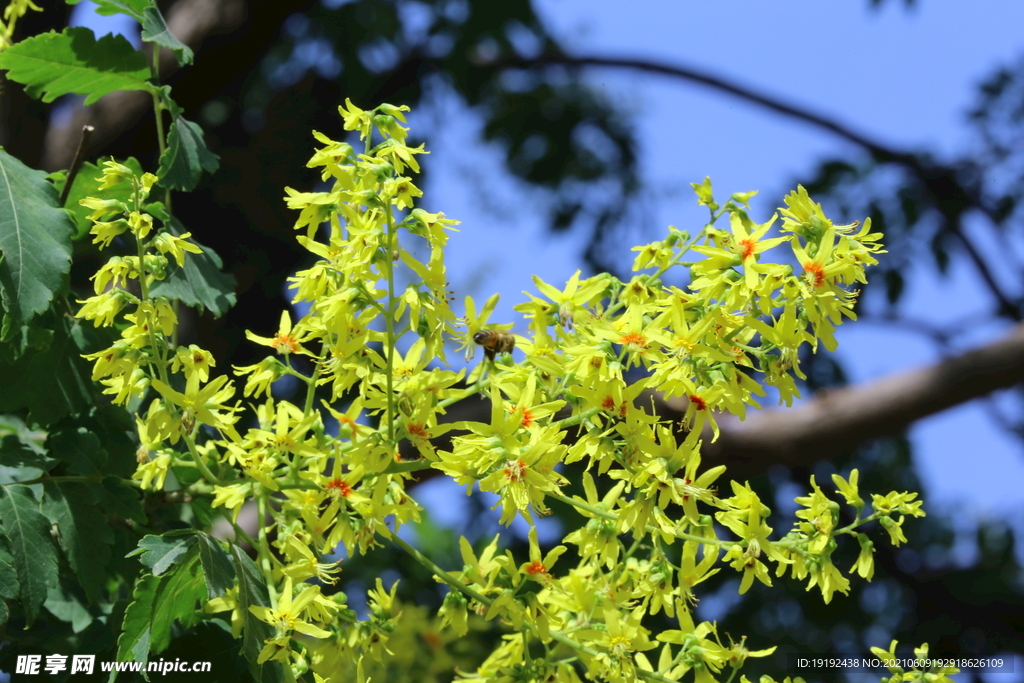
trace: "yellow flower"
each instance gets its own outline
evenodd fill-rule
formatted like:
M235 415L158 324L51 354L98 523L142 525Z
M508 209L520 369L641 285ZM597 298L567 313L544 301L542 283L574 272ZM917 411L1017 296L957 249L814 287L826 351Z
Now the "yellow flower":
M247 330L246 335L249 340L265 346L273 348L280 354L288 355L297 353L311 356L314 355L300 344L307 337L304 332L293 332L291 319L288 311L284 310L281 314L279 329L276 335L272 338L260 337Z

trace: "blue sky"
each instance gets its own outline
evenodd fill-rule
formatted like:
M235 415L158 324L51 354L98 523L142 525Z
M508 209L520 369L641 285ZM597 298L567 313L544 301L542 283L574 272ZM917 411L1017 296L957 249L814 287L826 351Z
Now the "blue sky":
M890 0L881 11L871 11L866 0L839 2L733 0L727 3L647 0L640 11L623 11L624 4L607 0L539 0L537 9L569 51L577 54L640 57L700 68L836 119L894 148L930 149L947 156L970 148L965 112L973 104L977 85L997 66L1014 64L1024 53L1024 2L966 3L949 0L921 0L908 12L900 0ZM689 184L710 175L719 194L759 189L754 216L765 220L800 178L808 176L820 158L857 151L834 136L710 90L671 79L608 69L591 69L588 80L638 120L650 222L622 248L659 238L669 223L684 229L700 227L706 214L696 206ZM522 299L534 272L551 283L564 282L580 264L580 236L551 237L543 228L543 196L516 183L502 170L500 150L480 144L480 122L454 99L441 95L411 122L443 129L432 139L431 176L423 207L462 220L461 232L452 237L449 258L452 284L458 295L472 294L480 300L496 290L504 296L495 321L517 321L510 307ZM932 509L957 507L971 518L1011 518L1024 528L1020 510L1024 507L1024 453L1019 442L1005 436L990 416L987 404L975 402L919 422L911 430L916 464ZM940 351L919 333L864 322L842 327L838 354L853 381L867 380L936 361ZM941 280L927 264L906 275L909 285L900 310L909 316L938 323L958 321L992 307L973 270L959 263ZM962 349L994 340L1007 328L998 324L972 327L957 342ZM968 225L986 255L998 266L1000 249L983 225ZM1019 412L1022 406L1005 397L1002 408ZM1024 255L1024 240L1009 245ZM1019 292L1019 283L1008 283L1010 291Z

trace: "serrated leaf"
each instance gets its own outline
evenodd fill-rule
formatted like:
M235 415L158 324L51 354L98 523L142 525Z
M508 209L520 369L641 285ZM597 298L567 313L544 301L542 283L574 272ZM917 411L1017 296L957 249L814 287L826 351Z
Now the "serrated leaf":
M97 40L92 30L85 27L71 27L58 34L52 31L23 40L0 52L0 69L8 69L8 79L24 84L29 95L35 97L42 96L43 102L51 102L61 95L70 94L86 95L85 104L90 105L104 95L117 91L153 90L147 80L151 75L144 54L135 50L124 36L109 34Z
M50 535L50 521L39 511L39 506L29 486L14 485L0 488L0 524L7 539L14 566L20 586L19 595L25 615L27 626L31 626L35 621L45 600L50 587L57 584L57 552Z
M100 505L108 514L112 514L125 519L129 519L139 524L144 525L148 523L142 504L142 497L138 489L134 487L121 478L113 476L103 478L102 485L103 489Z
M44 483L43 513L58 527L60 544L79 582L91 601L97 601L106 579L106 568L110 558L110 548L114 539L105 517L95 506L98 496L89 485L76 482L48 481Z
M127 609L122 624L122 633L118 640L117 661L147 662L150 653L158 654L169 646L173 623L177 619L185 628L197 622L197 603L205 599L206 590L197 554L162 577L145 574L137 583L133 595L133 601Z
M118 639L117 661L134 661L143 663L147 662L150 649L151 624L154 613L153 609L161 579L147 574L137 580L133 593L133 600L126 610L121 628L122 632Z
M197 554L162 578L158 589L153 611L154 623L151 629L150 651L159 654L170 644L172 624L176 619L186 628L198 622L197 606L206 599L206 588Z
M7 341L26 321L46 310L70 268L72 223L68 214L58 208L59 198L53 185L45 179L45 174L27 167L14 157L0 149L0 249L4 257L0 265L0 291L6 313L0 333L0 340ZM1 60L7 51L0 53Z
M69 474L87 476L103 475L106 471L107 454L100 446L100 441L96 434L90 432L83 427L76 428L66 428L50 434L46 442L46 449L50 455L68 464Z
M140 560L145 566L149 567L154 575L159 576L176 565L184 561L190 550L196 542L196 535L189 530L169 532L161 536L155 535L147 535L140 540L138 548L127 555L128 557L140 555Z
M141 36L144 41L151 42L169 49L173 51L180 66L192 63L194 56L192 50L173 35L169 29L157 6L153 5L144 10L143 15Z
M56 587L50 590L47 599L44 604L45 608L59 620L70 624L73 633L79 633L89 626L95 618L77 596L65 590L63 586L58 583Z
M58 421L70 413L80 413L95 404L96 388L91 379L91 372L80 354L94 351L101 347L95 340L96 334L91 326L74 321L54 309L50 314L54 331L53 341L45 350L28 353L15 364L0 365L0 375L4 382L4 391L0 392L0 412L14 412L28 408L30 422L45 427Z
M281 683L283 679L283 667L275 660L268 661L262 666L257 664L258 656L264 645L265 640L274 637L275 631L270 625L256 618L249 609L250 606L271 607L265 582L259 569L249 556L236 545L232 545L230 549L236 570L239 588L238 599L244 621L242 651L249 663L249 670L257 683Z
M17 577L17 573L13 565L13 558L3 546L2 543L3 539L0 536L0 599L13 599L17 597L19 590L19 582Z
M175 263L169 267L167 279L156 283L150 294L179 300L186 305L199 307L200 311L208 309L217 317L222 316L236 301L234 276L222 272L223 263L220 257L210 248L190 240L203 250L203 254L187 254L184 268L178 268ZM178 236L185 231L175 218L168 225L169 232Z
M102 183L100 167L90 162L85 162L75 178L64 207L68 211L72 214L76 223L76 230L72 240L79 240L88 234L94 224L88 217L93 211L80 204L80 200L89 197L117 200L126 202L131 199L133 191L129 183L124 183L102 190L98 189ZM139 162L133 157L118 161L141 177L144 172ZM66 178L55 180L54 185L58 192L63 192Z
M212 599L220 596L233 587L235 573L228 555L217 540L205 533L199 531L196 535L198 543L200 559L206 581L208 592L208 597Z
M161 185L173 190L192 191L198 183L204 170L212 174L219 168L219 157L210 151L206 145L201 127L180 115L176 115L169 131L167 147L160 159L160 166L157 174L160 178Z

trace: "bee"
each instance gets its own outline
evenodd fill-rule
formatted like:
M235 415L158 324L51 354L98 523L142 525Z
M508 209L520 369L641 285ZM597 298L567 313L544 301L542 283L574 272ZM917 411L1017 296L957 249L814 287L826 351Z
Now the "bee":
M474 334L473 341L484 348L485 357L489 360L494 362L496 354L501 353L511 353L515 347L515 338L511 333L498 330L488 329L484 329Z

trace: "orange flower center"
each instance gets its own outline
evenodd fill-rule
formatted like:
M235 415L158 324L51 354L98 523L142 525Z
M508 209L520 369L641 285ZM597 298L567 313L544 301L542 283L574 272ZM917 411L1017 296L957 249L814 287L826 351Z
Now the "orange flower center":
M336 497L343 497L347 498L351 495L352 491L351 487L348 483L337 477L328 482L325 488L328 493Z
M285 354L297 353L299 349L299 344L294 338L287 334L279 334L271 341L271 346L280 353L287 353Z
M543 564L539 559L530 563L525 569L526 573L530 575L547 574L547 570Z
M694 394L695 395L689 395L688 397L691 402L696 408L698 410L702 411L707 409L707 404L705 400L698 395Z
M620 339L620 343L623 345L632 345L637 347L640 349L645 349L648 347L648 343L646 339L642 334L633 332L623 335Z
M751 257L755 254L756 247L756 243L753 239L749 239L740 240L738 243L741 249L740 253L742 258L744 261Z
M525 476L527 465L520 459L513 461L508 461L504 469L505 477L511 482L517 482L522 480Z
M809 279L815 287L820 287L825 281L825 274L823 265L815 261L809 261L809 262L802 264L806 274L807 274Z

